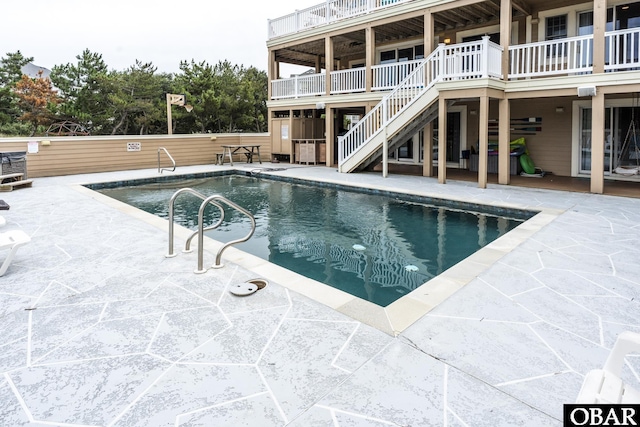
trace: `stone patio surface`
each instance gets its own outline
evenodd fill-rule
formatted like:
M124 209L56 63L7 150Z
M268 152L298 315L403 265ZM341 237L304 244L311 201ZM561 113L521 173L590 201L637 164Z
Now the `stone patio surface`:
M618 334L626 330L640 332L640 199L537 190L495 185L481 190L474 183L452 182L440 186L434 178L393 175L385 179L378 174L340 174L326 167L295 167L279 164L284 170L263 173L372 186L483 203L556 210L560 215L404 331L393 337L291 290L276 281L249 297L239 298L228 293L229 285L260 276L246 267L227 262L224 267L197 276L195 253L167 258L166 222L151 223L79 188L75 184L156 176L156 170L148 170L36 179L33 187L0 195L12 208L0 213L8 222L2 230L21 229L32 237L0 281L0 426L341 426L562 426L563 403L574 403L586 371L602 366ZM640 356L628 356L623 379L639 388ZM179 167L174 174L221 170L225 166ZM215 253L205 252L205 261L212 262Z

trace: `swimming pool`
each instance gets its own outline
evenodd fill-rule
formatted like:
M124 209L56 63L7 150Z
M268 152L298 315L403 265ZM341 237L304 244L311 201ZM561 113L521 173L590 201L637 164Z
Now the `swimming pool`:
M308 277L384 307L415 289L518 225L533 214L525 211L508 211L503 215L482 211L480 206L437 206L430 200L392 193L375 194L351 189L290 182L244 175L232 174L212 178L171 181L135 183L114 188L93 187L106 195L161 217L168 217L168 201L178 188L189 187L205 195L220 194L242 206L255 216L257 227L254 236L237 248ZM207 233L208 237L224 242L244 236L249 228L247 219L234 211L227 211L225 222L220 228ZM202 200L185 195L176 201L175 218L178 223L192 229L197 226L197 211ZM206 211L205 225L217 220L217 208ZM475 208L468 212L460 207Z

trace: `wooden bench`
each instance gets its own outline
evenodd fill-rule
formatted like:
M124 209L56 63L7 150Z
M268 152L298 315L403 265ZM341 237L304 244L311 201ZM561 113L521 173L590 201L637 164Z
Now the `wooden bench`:
M640 334L628 331L620 334L617 339L615 344L604 365L603 369L591 370L586 376L576 401L577 404L636 404L640 403L640 392L625 383L620 379L625 356L630 353L635 353L640 352Z

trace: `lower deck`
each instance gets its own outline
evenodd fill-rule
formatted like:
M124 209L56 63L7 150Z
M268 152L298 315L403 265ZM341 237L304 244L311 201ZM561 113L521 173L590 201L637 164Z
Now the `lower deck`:
M587 177L578 177L562 176L551 174L547 174L541 177L530 177L515 175L510 177L510 186L546 190L554 190L583 193L590 193L590 179ZM605 195L636 198L640 198L640 176L623 179L605 179L604 190ZM453 168L447 168L447 180L469 182L477 182L478 178L477 172L474 172L467 169ZM398 163L391 163L389 169L390 173L394 173L408 175L419 175L422 171L422 165L410 165ZM488 176L488 184L498 184L498 175L491 172ZM434 170L434 175L437 176L437 166Z

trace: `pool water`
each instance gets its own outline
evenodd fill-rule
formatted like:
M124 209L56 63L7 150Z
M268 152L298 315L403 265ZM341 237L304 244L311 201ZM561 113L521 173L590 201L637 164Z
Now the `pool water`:
M254 236L248 241L235 246L240 249L303 275L384 307L415 289L520 224L523 220L476 212L470 212L399 199L394 197L312 185L306 185L241 175L226 176L170 183L158 183L99 190L104 194L167 219L169 198L180 188L189 187L205 195L220 194L243 207L255 216L257 226ZM250 226L247 218L233 210L225 210L225 221L220 228L206 233L209 237L224 242L246 236ZM175 222L195 230L197 226L197 213L202 200L186 193L175 201ZM218 209L211 206L205 213L205 226L218 220ZM205 264L214 262L205 258Z

